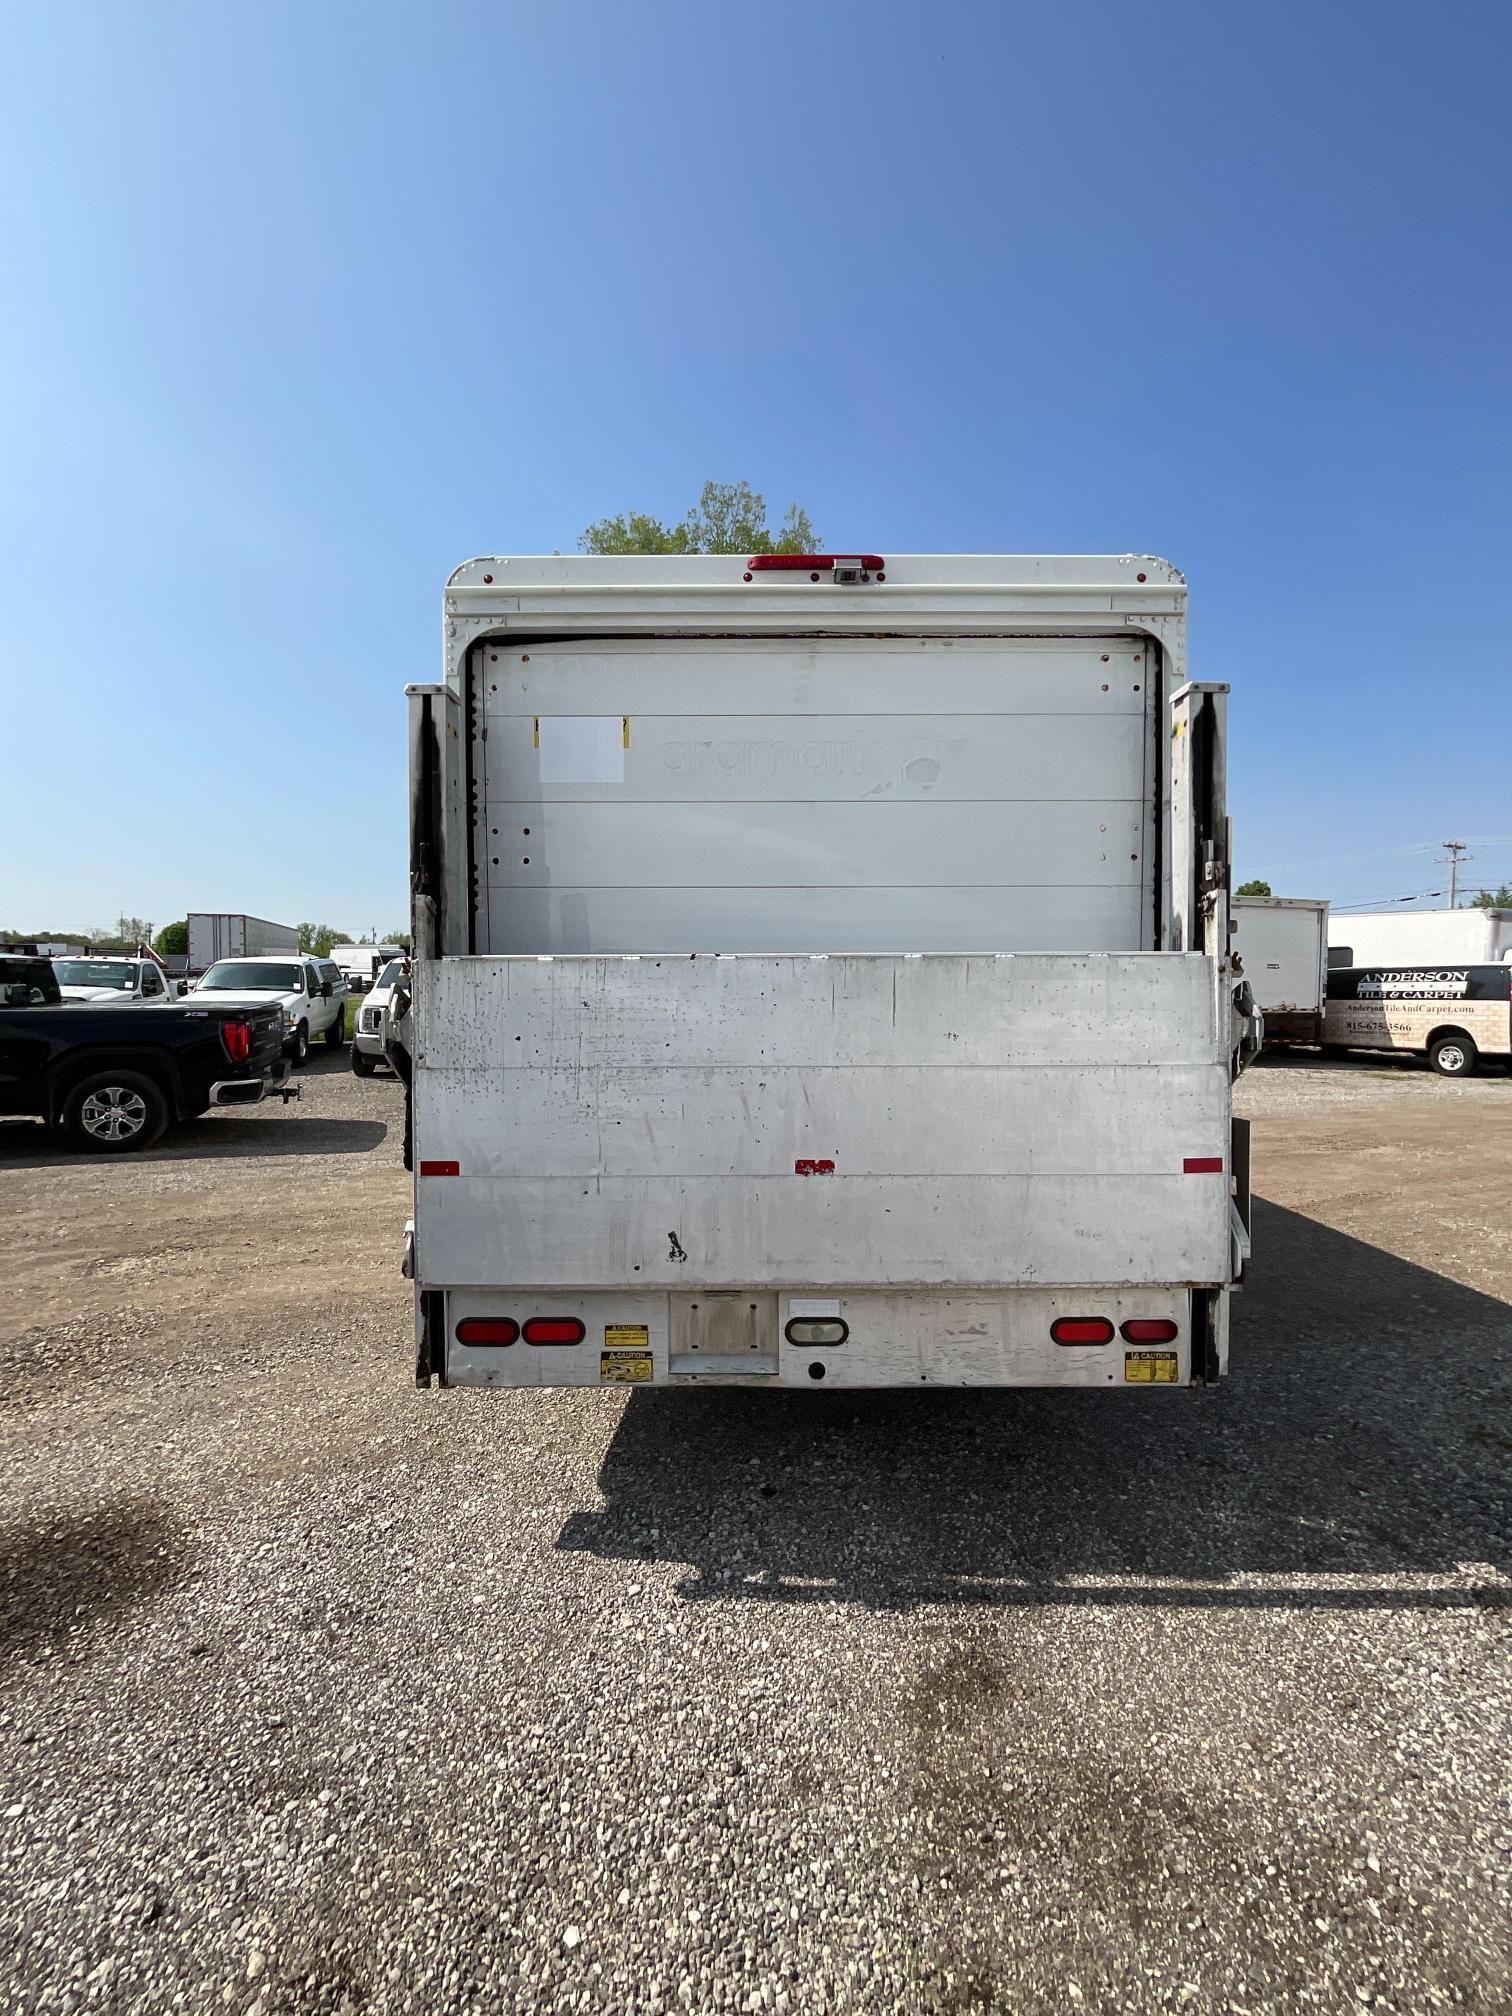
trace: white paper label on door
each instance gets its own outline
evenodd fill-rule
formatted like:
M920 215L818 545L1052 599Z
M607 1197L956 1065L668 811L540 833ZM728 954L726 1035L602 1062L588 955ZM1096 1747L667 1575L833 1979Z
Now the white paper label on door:
M624 782L625 731L623 715L607 717L541 717L537 723L540 782L547 783L619 784Z

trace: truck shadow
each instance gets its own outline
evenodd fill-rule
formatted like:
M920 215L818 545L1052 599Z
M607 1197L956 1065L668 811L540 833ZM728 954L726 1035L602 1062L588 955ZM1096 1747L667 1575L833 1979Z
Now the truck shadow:
M1306 1608L1512 1608L1506 1498L1512 1454L1507 1401L1512 1319L1508 1305L1280 1207L1256 1200L1255 1269L1235 1308L1231 1380L1219 1391L1145 1394L983 1390L881 1393L648 1390L629 1398L600 1473L605 1508L569 1518L557 1545L623 1561L666 1560L691 1564L681 1595L789 1604L847 1599L884 1611L933 1604Z

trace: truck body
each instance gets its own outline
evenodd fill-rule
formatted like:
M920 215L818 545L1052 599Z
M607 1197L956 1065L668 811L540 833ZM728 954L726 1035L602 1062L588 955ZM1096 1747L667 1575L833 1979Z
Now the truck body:
M1232 943L1263 1019L1265 1044L1319 1044L1323 1039L1323 1020L1327 987L1329 906L1327 900L1237 896L1232 900Z
M77 1149L99 1152L127 1152L150 1146L165 1129L218 1105L251 1104L284 1087L289 1072L281 1056L282 1027L275 1009L108 1005L88 1009L48 1000L39 987L23 1005L20 986L7 989L0 1012L0 1115L38 1118L62 1131Z
M1512 956L1512 909L1464 907L1438 910L1335 913L1329 923L1329 964L1337 968L1416 965L1450 962L1457 964L1497 963Z
M286 926L240 913L188 913L188 971L195 975L202 974L219 959L234 957L253 956L264 953L299 953L298 927Z
M1254 1024L1228 954L1225 688L1187 679L1183 578L1153 558L827 556L479 559L447 585L443 681L411 687L413 1274L419 1379L485 1386L611 1384L1174 1386L1217 1379L1226 1364L1228 1298L1248 1247L1247 1151L1231 1115L1231 1080Z

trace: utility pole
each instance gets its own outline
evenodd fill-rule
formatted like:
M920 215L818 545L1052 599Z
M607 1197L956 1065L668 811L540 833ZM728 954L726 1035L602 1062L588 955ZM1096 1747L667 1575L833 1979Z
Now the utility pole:
M1449 887L1447 908L1457 908L1457 894L1458 874L1461 858L1474 859L1473 855L1468 854L1468 843L1461 840L1446 840L1443 844L1446 848L1446 856L1441 858L1440 864L1449 866Z

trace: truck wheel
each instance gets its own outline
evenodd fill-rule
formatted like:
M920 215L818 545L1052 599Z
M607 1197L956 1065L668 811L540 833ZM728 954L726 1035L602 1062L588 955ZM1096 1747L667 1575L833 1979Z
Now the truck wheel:
M362 1050L354 1043L351 1049L351 1063L354 1074L360 1077L369 1077L375 1073L377 1066L377 1060Z
M339 1048L345 1040L345 1002L339 1005L336 1018L324 1035L328 1047Z
M119 1153L147 1148L161 1136L170 1119L167 1102L159 1086L149 1077L127 1070L112 1069L91 1073L71 1090L63 1110L62 1127L72 1146L86 1152Z
M1456 1034L1442 1037L1433 1043L1428 1053L1430 1065L1440 1074L1453 1077L1461 1077L1473 1074L1477 1068L1478 1056L1475 1043L1467 1036Z
M307 1060L309 1049L309 1031L307 1022L302 1021L298 1024L293 1038L287 1047L289 1057L294 1064L301 1065Z

